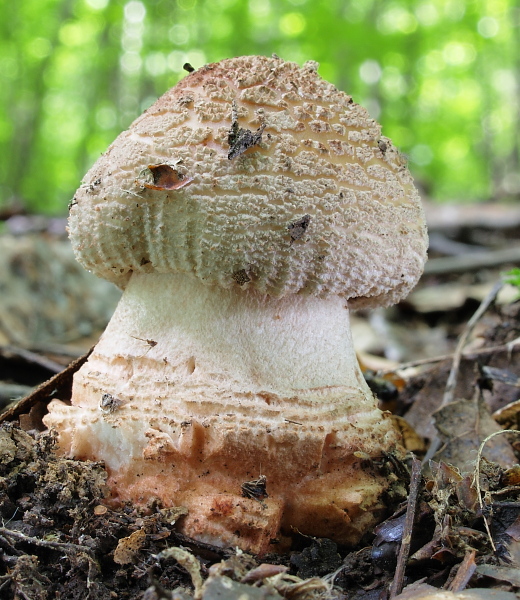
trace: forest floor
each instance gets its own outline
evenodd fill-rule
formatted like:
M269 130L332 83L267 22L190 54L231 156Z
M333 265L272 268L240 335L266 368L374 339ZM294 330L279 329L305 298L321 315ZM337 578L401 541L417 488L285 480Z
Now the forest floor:
M409 489L408 499L355 548L343 548L326 539L297 536L291 554L254 556L232 549L223 549L186 538L175 529L183 510L164 509L112 508L104 501L106 473L102 464L69 460L54 454L54 437L43 429L41 420L51 396L70 397L71 379L104 326L118 299L117 291L91 279L75 264L63 235L63 222L30 217L7 221L1 239L0 290L10 290L0 296L0 424L0 598L29 600L74 599L277 600L281 599L420 600L437 588L444 590L443 598L507 600L520 597L520 307L517 288L501 283L501 272L520 264L520 209L509 206L491 205L481 207L427 207L431 239L430 260L421 283L405 302L392 309L354 315L353 332L365 376L384 409L396 415L409 456L397 470Z

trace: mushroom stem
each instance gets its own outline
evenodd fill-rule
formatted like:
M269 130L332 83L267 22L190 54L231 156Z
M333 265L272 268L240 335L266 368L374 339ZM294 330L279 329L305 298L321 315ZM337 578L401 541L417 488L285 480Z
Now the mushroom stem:
M223 398L230 393L241 395L271 394L283 398L303 395L317 402L324 401L340 387L343 394L365 397L371 396L358 366L352 343L346 299L333 296L325 299L302 295L274 298L256 292L222 288L202 283L191 275L175 274L134 274L113 317L96 349L96 357L89 362L100 360L110 362L116 357L124 357L124 370L132 363L134 378L123 377L115 394L134 395L133 384L138 382L140 370L146 375L150 361L163 364L160 375L154 375L154 384L159 383L158 376L177 396L183 388L191 395L197 386L197 394L206 395L205 388ZM112 364L110 370L112 382L114 373Z
M239 544L255 551L265 550L280 526L355 544L369 523L385 509L381 496L390 483L373 465L361 468L367 457L376 459L397 448L397 436L388 418L380 411L360 371L353 348L346 300L333 296L324 299L301 295L275 299L255 292L209 286L187 274L133 274L112 319L90 359L75 376L71 408L55 401L46 422L60 430L60 447L76 457L101 459L107 464L113 489L120 499L144 503L153 495L167 505L186 504L191 511L185 522L188 533L207 540ZM249 514L266 506L268 523L261 542L234 539L235 522L212 536L207 520L201 530L202 515L214 517L216 499L233 498L235 514L242 484L265 474L268 499L242 501L240 510Z

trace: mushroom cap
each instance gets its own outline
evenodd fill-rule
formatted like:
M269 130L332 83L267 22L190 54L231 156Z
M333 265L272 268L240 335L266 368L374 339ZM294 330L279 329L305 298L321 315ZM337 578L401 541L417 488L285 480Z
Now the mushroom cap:
M423 209L405 161L364 108L317 75L317 64L310 61L302 67L275 57L245 56L210 64L192 73L166 93L118 137L87 174L71 205L68 229L78 261L87 269L123 288L133 272L189 272L209 284L255 290L276 297L297 293L321 296L338 295L349 299L350 307L390 305L404 298L420 277L426 260L427 238Z

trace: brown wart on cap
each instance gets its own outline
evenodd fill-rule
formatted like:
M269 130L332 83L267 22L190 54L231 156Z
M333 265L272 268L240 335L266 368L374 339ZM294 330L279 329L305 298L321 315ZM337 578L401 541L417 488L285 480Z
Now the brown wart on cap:
M69 232L78 260L87 268L125 289L119 306L90 359L75 376L71 406L53 400L45 423L59 431L60 450L68 455L105 461L114 500L146 504L158 498L165 506L185 505L190 511L181 524L184 532L199 539L258 552L285 547L293 530L354 545L386 512L398 477L377 466L383 456L401 453L398 437L387 414L381 413L358 367L350 333L348 308L387 306L405 297L421 275L426 257L427 236L418 194L398 152L363 108L318 76L316 62L300 66L280 59L255 56L230 59L198 69L169 91L119 136L87 174L70 212ZM228 159L240 130L263 134L261 140ZM262 498L251 497L251 485L262 473ZM99 406L106 394L118 399L117 410ZM141 173L150 173L145 187ZM190 177L189 185L175 185Z

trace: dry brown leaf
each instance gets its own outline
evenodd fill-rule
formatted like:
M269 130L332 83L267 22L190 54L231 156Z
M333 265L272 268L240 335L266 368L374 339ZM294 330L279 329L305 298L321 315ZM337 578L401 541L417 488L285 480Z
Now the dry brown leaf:
M173 525L180 517L188 514L188 509L182 505L177 507L170 507L162 509L159 512L161 513L163 521L167 522L169 525Z
M426 451L426 446L424 440L420 437L412 426L402 417L396 415L392 415L392 418L397 428L400 432L402 436L404 446L406 450L415 454L420 455L424 454Z
M132 563L135 561L138 551L143 547L146 539L146 534L144 529L139 529L131 534L130 536L120 539L114 553L114 562L120 565L124 565Z
M442 443L441 449L435 456L435 460L440 460L450 463L464 473L470 472L474 467L480 445L484 439L501 429L490 415L486 406L482 400L477 398L470 400L462 399L448 404L434 413L435 425ZM516 457L510 445L505 436L497 436L486 445L483 454L485 458L502 466L508 468L516 463Z

